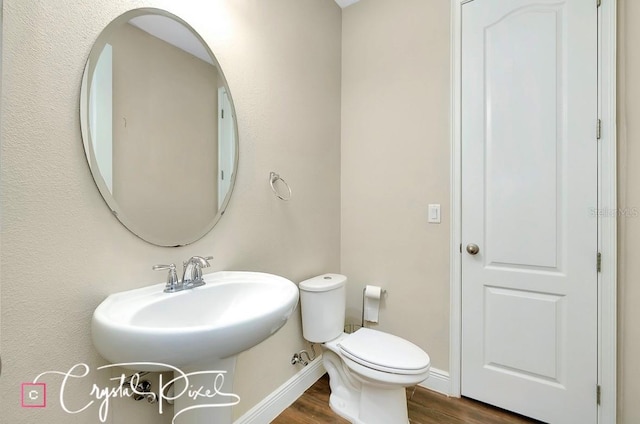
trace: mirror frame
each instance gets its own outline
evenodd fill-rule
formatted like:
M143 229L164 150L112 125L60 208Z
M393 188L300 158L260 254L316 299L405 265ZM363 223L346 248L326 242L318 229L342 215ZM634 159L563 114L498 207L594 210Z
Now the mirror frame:
M193 243L209 233L225 213L234 189L238 170L239 154L239 140L237 116L233 98L227 80L219 63L208 44L193 27L181 18L168 11L157 8L136 8L123 13L115 18L101 31L92 47L83 72L80 94L80 126L85 156L95 183L103 199L113 214L125 228L144 241L158 246L169 247L178 247ZM91 90L91 83L97 62L113 30L119 27L133 18L149 14L163 16L181 24L191 32L206 50L218 71L227 92L234 119L233 127L235 152L233 160L234 172L232 173L228 191L216 214L198 236L168 242L152 234L147 234L143 231L119 209L118 205L107 186L96 162L88 119L89 102Z

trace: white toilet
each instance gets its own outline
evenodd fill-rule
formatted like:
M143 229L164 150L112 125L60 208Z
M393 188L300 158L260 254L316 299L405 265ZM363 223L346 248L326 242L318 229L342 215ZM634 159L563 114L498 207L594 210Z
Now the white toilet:
M430 366L430 358L421 348L406 340L380 331L363 328L351 334L344 333L346 298L346 277L338 274L324 274L299 283L304 338L313 343L321 343L323 347L323 363L329 375L331 388L330 405L333 411L353 423L362 424L408 424L408 419L405 387L416 385L428 377Z

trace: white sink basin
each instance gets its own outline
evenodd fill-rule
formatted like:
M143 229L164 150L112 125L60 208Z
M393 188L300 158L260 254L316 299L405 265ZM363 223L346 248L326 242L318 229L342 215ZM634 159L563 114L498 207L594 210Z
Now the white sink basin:
M213 360L231 357L262 342L284 325L295 309L298 301L298 287L289 280L275 275L253 272L228 271L204 274L205 286L174 293L164 293L164 283L110 295L95 310L92 322L92 336L95 347L104 358L115 364L148 362L165 364L179 368ZM135 364L131 368L141 371L170 370L168 367Z

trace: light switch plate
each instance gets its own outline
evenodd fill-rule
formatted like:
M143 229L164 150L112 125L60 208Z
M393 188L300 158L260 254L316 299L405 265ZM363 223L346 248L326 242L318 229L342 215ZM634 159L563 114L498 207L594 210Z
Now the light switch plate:
M431 223L439 223L441 222L440 213L440 204L429 204L428 207L428 222Z

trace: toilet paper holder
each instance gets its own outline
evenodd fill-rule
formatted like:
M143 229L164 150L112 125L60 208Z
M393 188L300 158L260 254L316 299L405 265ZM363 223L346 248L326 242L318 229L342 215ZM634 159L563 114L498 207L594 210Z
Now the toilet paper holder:
M365 328L365 318L364 320L365 312L365 293L367 288L366 284L362 292L362 307L361 324L361 328ZM385 295L387 291L385 289L381 289L380 298L381 298Z

